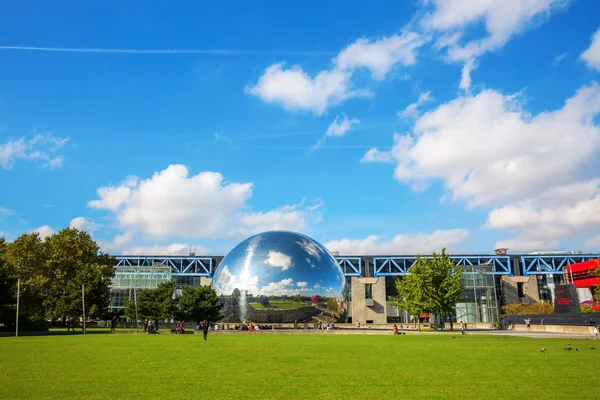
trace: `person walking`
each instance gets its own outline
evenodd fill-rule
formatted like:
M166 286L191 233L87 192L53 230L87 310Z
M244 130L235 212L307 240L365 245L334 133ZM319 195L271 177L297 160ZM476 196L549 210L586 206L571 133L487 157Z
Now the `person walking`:
M599 330L598 325L595 325L593 330L593 334L594 340L596 340L599 334Z
M204 320L203 325L203 333L204 341L207 341L208 331L209 328L209 324L207 320Z

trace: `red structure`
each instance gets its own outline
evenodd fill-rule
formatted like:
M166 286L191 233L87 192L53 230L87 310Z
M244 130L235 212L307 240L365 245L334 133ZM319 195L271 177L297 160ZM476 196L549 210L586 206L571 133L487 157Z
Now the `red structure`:
M570 283L574 284L576 288L589 288L594 293L596 286L600 286L600 276L596 275L596 270L600 268L600 259L596 259L573 264L567 266L567 276ZM595 311L600 311L600 304L594 303Z

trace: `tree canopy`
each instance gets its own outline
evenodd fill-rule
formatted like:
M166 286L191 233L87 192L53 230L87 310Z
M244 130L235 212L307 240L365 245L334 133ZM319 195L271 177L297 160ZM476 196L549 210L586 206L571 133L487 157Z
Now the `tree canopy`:
M85 300L86 312L91 317L100 317L108 310L111 280L114 274L113 263L110 257L99 252L99 247L87 232L72 228L66 228L42 240L37 233L23 234L10 243L5 243L4 239L0 239L0 292L5 293L1 286L6 286L9 294L16 291L14 282L18 277L21 281L20 304L20 325L26 328L30 325L36 325L34 329L40 329L45 325L44 320L61 321L66 322L67 319L78 319L82 317L82 284L86 293ZM14 304L14 297L0 296L0 308L5 308ZM12 324L9 317L5 315L0 322Z
M430 259L418 256L410 270L410 274L400 279L396 279L396 287L399 295L394 299L394 304L401 309L408 311L418 322L420 330L419 316L428 313L438 316L451 312L456 304L463 297L464 285L462 279L462 268L456 268L453 261L447 253L445 248L441 253L434 253Z
M219 298L214 290L209 286L201 286L195 287L185 286L182 290L181 296L177 298L178 320L195 321L198 325L202 320L215 321L220 320L220 313L221 307Z
M175 285L175 281L170 281L159 284L155 289L144 289L140 290L136 293L137 309L137 317L140 319L148 319L154 321L158 324L159 320L172 317L175 311L175 301L173 296ZM125 306L125 315L130 318L135 320L136 316L135 304L133 300L127 300Z

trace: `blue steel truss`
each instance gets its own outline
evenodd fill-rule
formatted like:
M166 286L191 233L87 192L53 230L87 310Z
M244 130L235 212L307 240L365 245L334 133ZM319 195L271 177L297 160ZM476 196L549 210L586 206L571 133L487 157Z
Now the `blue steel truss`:
M359 257L336 257L338 264L342 269L345 276L362 276L362 259Z
M522 272L524 276L535 275L562 275L565 271L565 267L569 265L581 262L600 258L600 254L574 254L552 255L544 254L546 255L525 255L521 256Z
M170 266L172 271L172 275L181 276L212 277L213 273L213 258L207 257L185 256L130 256L118 255L113 257L118 261L115 267L134 266L153 266L157 264L163 266Z
M384 276L400 276L410 274L409 270L416 260L415 256L394 256L390 257L373 257L374 269L374 273L375 277ZM494 265L494 275L512 275L510 256L484 255L450 255L457 266L466 265L472 266L475 265ZM422 258L432 258L432 256L422 256Z

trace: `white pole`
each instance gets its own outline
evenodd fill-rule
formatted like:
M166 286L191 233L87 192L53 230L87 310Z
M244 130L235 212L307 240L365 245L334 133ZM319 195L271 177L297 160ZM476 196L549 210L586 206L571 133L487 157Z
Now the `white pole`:
M135 288L134 291L134 301L135 307L136 325L136 332L140 331L139 330L138 323L138 317L137 300L136 294L137 290Z
M19 316L20 294L20 278L18 278L17 291L17 296L16 315L16 324L15 337L18 337Z
M85 297L84 286L82 283L82 299L83 317L83 330L84 336L86 333L86 324L85 305Z

